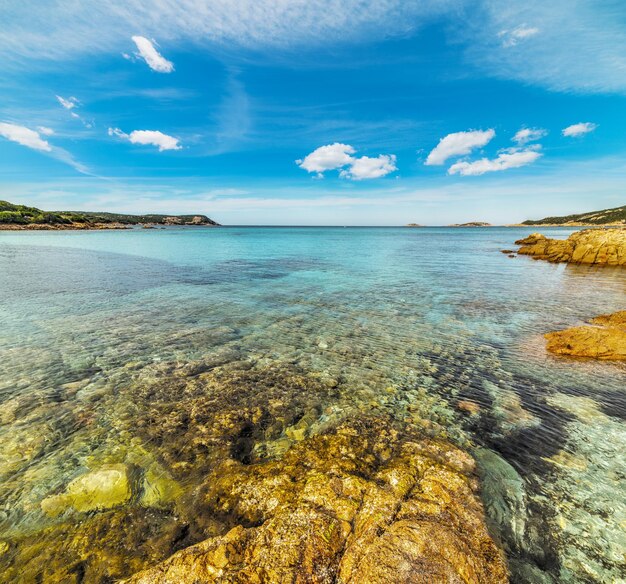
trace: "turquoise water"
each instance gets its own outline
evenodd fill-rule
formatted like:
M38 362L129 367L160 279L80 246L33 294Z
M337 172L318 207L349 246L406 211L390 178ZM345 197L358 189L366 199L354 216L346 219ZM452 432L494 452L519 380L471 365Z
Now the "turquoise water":
M556 265L499 253L532 230L513 228L270 228L234 227L88 232L0 232L0 517L0 570L15 580L21 563L23 582L38 574L35 541L58 545L60 532L94 524L102 512L46 514L47 505L77 477L104 464L125 464L134 467L146 486L149 468L174 485L158 504L126 501L140 526L149 524L155 539L139 544L136 558L119 568L122 576L161 558L168 546L155 543L190 510L213 451L203 458L188 448L198 437L189 420L176 420L176 430L165 433L175 414L186 413L189 379L201 368L251 385L244 398L263 407L263 388L290 374L316 381L314 388L284 389L285 407L292 412L277 431L236 435L231 453L248 463L279 455L292 443L351 416L379 410L412 424L425 419L430 430L471 450L479 462L485 503L494 533L506 550L516 582L617 582L626 579L625 416L625 365L550 357L545 353L542 333L577 324L593 316L625 308L626 271L614 268ZM179 548L224 528L206 509L206 517L190 519ZM212 413L237 410L236 390L231 404L224 395L201 405ZM128 528L103 535L111 547L128 545ZM566 237L571 230L541 229L547 236ZM475 402L480 410L471 414L462 403Z

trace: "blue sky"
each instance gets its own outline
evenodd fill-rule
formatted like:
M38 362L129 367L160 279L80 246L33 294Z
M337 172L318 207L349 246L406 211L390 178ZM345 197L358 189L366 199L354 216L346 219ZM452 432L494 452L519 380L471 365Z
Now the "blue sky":
M8 0L1 5L0 49L0 198L50 209L102 210L126 212L204 213L227 224L441 224L478 220L502 223L626 204L626 3L610 0L497 1L441 0L340 0L238 0L155 0L148 5L137 0L57 1Z

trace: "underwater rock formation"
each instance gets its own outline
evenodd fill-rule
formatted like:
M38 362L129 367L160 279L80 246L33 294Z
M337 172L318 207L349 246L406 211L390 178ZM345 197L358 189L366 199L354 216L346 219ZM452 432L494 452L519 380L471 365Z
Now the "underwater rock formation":
M602 315L590 320L591 326L582 326L548 333L544 335L547 340L547 350L555 354L609 360L626 360L626 311L622 311L609 315Z
M519 254L532 256L536 259L541 259L557 263L596 264L603 265L626 266L626 230L619 228L613 229L590 229L577 232L570 235L567 240L550 239L539 233L535 233L514 243L523 246L518 250Z
M238 524L224 535L211 538L178 552L163 562L128 579L127 584L153 584L171 582L254 582L431 583L503 583L509 580L503 555L489 536L478 497L473 458L446 442L401 434L381 418L345 423L334 431L299 442L280 459L250 466L232 459L225 462L206 479L205 501L218 513L238 517Z

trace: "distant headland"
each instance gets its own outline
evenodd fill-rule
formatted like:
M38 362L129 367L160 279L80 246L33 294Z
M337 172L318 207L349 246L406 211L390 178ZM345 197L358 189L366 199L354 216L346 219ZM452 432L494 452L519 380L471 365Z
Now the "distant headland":
M136 215L101 212L44 211L35 207L13 204L7 201L0 201L0 230L54 230L125 229L140 225L146 228L154 226L180 225L197 226L220 226L217 222L204 215L164 215L158 214Z
M541 225L550 226L581 226L604 225L626 225L626 205L620 207L609 209L565 216L549 217L537 220L526 220L520 225L527 226Z

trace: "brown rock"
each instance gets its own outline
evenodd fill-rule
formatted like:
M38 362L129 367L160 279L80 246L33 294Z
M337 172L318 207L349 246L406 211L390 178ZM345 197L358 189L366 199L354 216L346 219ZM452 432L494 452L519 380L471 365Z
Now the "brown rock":
M594 318L591 322L592 326L581 326L545 334L547 341L547 350L555 354L609 360L626 360L626 311L622 311L609 315L604 315Z
M622 266L626 265L626 229L616 228L614 229L591 229L575 232L565 240L549 239L540 234L532 234L526 238L516 241L516 244L523 246L518 250L518 254L530 255L537 259L542 259L552 262L564 262L582 264L592 264Z
M467 412L471 414L476 414L480 412L480 406L478 403L468 400L460 400L457 404L458 409Z
M383 420L368 420L345 425L331 433L307 439L290 449L281 460L251 465L228 460L207 479L206 502L218 513L237 517L239 523L223 536L213 537L177 553L161 563L130 578L128 584L164 584L172 582L293 583L449 583L484 584L509 582L503 557L486 530L471 457L448 443L416 437L402 437Z

